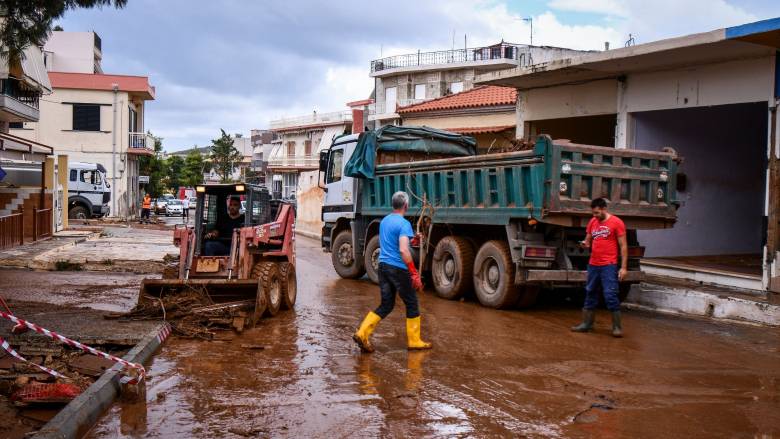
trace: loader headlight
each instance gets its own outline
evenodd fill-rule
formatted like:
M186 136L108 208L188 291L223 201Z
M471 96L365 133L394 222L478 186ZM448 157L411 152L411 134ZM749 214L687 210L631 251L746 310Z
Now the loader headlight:
M204 193L205 191L205 186L197 186L196 188L196 192L200 193Z
M243 192L245 190L245 186L243 185L236 185L235 188L236 192Z

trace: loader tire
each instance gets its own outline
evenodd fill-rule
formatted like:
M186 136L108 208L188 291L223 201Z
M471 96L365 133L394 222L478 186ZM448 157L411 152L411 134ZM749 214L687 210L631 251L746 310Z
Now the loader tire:
M353 250L352 233L348 229L338 234L333 243L331 257L334 268L340 277L348 279L356 279L361 277L365 274L365 270L362 257L353 258Z
M437 243L433 256L431 271L433 283L438 296L452 301L460 298L473 287L473 273L475 253L473 247L465 238L454 236L447 236Z
M282 299L282 285L283 281L280 271L279 263L275 262L261 262L256 264L252 272L253 278L257 278L259 287L263 292L267 305L265 310L265 314L271 316L275 316L280 310Z
M477 253L474 265L473 276L474 289L479 302L484 306L497 309L507 308L516 304L518 300L520 292L518 288L514 283L515 273L515 266L512 260L507 242L492 240L484 243Z
M268 304L266 293L260 280L262 269L262 261L253 267L252 274L252 279L258 279L256 298L256 302L249 321L250 327L254 327L257 324L264 314L267 308Z
M281 305L282 309L293 310L297 297L297 279L294 265L293 265L288 262L284 262L280 264L281 277L283 281L282 284L282 300Z
M373 283L378 284L379 282L378 276L379 264L379 253L380 249L379 240L379 235L375 235L369 240L364 252L364 265L367 276Z

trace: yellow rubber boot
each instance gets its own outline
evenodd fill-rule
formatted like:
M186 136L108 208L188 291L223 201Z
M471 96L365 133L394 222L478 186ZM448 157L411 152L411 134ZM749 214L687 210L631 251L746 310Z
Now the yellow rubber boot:
M370 341L370 336L382 318L371 310L365 317L356 333L353 335L353 339L358 345L363 352L372 353L374 349Z
M421 340L420 332L421 328L421 317L419 316L414 318L407 318L406 323L408 346L408 350L415 350L428 349L432 348L432 344Z

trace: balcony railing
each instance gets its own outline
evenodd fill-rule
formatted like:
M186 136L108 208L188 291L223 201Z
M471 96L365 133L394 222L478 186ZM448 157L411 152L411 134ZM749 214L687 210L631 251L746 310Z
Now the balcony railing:
M503 43L492 46L476 48L469 48L430 52L420 52L383 58L371 61L371 73L397 68L402 68L431 65L471 62L477 62L491 60L511 60L521 66L530 64L530 51L528 46Z
M311 156L285 156L281 157L273 157L268 160L268 168L283 168L300 169L307 168L316 169L319 165L319 157Z
M128 146L130 150L145 150L154 151L154 138L150 134L138 132L129 132L129 141Z
M37 109L39 108L39 99L41 95L40 91L27 86L24 82L14 78L8 78L0 79L0 92L4 95L11 97L24 104Z
M311 125L326 124L342 122L346 123L352 121L352 116L351 111L338 111L340 112L320 113L313 113L310 115L278 119L270 121L269 125L272 130L307 126Z

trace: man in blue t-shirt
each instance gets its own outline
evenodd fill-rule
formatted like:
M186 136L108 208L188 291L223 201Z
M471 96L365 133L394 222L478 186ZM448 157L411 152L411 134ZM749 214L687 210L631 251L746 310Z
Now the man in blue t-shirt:
M408 349L430 349L432 344L422 341L420 334L421 321L416 291L421 291L423 287L420 276L415 267L410 248L410 240L415 237L411 224L404 217L408 208L409 196L404 192L400 191L393 194L392 201L393 212L381 220L379 229L380 251L378 272L381 300L379 307L367 314L353 338L363 352L373 352L374 349L369 339L380 320L386 317L394 308L396 293L400 296L406 307L406 322Z

